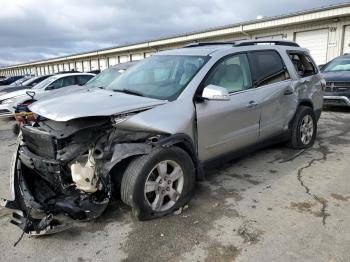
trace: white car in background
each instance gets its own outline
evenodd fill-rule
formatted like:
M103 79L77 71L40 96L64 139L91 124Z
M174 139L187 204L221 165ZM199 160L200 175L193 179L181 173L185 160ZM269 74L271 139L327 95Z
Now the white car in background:
M48 91L60 89L60 88L73 85L83 85L96 75L95 74L87 73L65 73L56 75L50 77L30 89L24 89L17 91L5 94L0 96L0 117L6 117L11 116L14 112L14 108L19 104L28 102L34 99L37 100L41 97L45 95Z

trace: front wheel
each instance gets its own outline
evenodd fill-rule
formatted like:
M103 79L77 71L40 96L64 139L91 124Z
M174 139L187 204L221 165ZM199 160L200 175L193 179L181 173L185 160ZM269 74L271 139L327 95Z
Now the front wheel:
M292 124L291 129L291 137L289 145L293 148L298 149L303 149L311 147L314 143L316 137L317 129L317 123L315 114L312 108L304 106L300 106L297 111Z
M130 162L123 175L121 187L121 197L124 203L132 207L134 215L141 220L145 220L166 215L174 211L184 205L189 201L192 194L195 181L195 175L193 161L185 151L177 147L169 148L158 148L149 154L137 157Z

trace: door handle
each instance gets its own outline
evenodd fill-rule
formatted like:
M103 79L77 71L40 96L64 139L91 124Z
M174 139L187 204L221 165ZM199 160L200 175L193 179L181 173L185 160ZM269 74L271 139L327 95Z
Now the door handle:
M285 89L284 95L292 95L293 93L293 91L288 89L286 91Z
M248 108L252 108L257 106L258 104L254 101L250 101L246 107Z

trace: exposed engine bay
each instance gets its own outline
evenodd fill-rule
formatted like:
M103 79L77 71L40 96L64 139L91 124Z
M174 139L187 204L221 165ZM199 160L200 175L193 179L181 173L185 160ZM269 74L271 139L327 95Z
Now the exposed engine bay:
M56 214L64 214L73 220L86 221L99 217L106 209L119 178L111 174L118 171L113 169L117 163L130 156L135 155L146 154L152 150L158 137L150 133L121 130L115 126L126 116L116 117L95 117L76 119L65 122L59 122L43 118L39 116L33 125L22 125L21 130L16 165L15 179L16 209L22 210L23 214L15 216L13 223L21 227L26 234L47 234L51 231L56 231L58 226L64 226L53 218ZM42 214L34 217L34 213Z

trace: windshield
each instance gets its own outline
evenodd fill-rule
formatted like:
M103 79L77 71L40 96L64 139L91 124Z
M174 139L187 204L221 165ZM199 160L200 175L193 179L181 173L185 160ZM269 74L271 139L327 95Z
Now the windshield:
M42 89L46 87L58 78L55 76L51 76L53 77L50 77L44 80L33 87L31 88L34 89Z
M144 60L131 68L111 83L107 88L118 92L122 92L153 98L172 101L175 100L182 91L207 61L210 57L202 56L191 56L169 55L155 55Z
M322 72L331 72L346 71L350 71L350 59L345 59L341 58L343 59L336 59L332 61L328 64L322 69Z
M23 85L23 83L32 78L32 76L27 76L22 78L18 80L17 80L11 84L10 85L10 86L14 86Z
M107 86L121 74L121 73L126 70L119 70L115 68L110 68L105 70L88 81L84 86L92 88L93 87L105 87Z
M35 77L31 78L27 80L22 83L22 86L26 86L30 84L34 81L38 79L40 77Z

